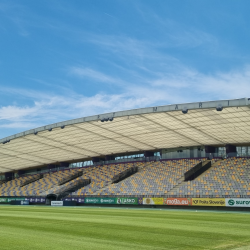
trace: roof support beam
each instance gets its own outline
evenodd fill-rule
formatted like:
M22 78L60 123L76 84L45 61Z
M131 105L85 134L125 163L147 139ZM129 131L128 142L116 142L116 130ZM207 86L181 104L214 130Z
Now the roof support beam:
M164 113L167 115L171 117L179 122L180 122L190 127L190 128L194 128L193 129L198 131L203 134L209 138L210 137L214 139L216 141L218 142L215 144L223 144L223 142L219 140L218 139L213 137L205 132L201 130L196 128L196 127L189 124L190 123L184 122L184 121L180 119L175 116L171 115L170 112L168 113ZM201 144L200 142L199 144Z
M51 161L53 159L43 158L45 157L40 157L30 154L32 153L27 154L29 153L24 153L20 151L14 150L11 149L11 152L16 152L14 153L24 155L31 156L37 158L39 158L43 160ZM7 155L8 155L8 156L12 154L8 154L6 153L0 152L0 154ZM8 149L4 149L8 151L10 150ZM28 160L30 159L22 158Z
M102 129L103 129L114 134L114 135L118 135L120 137L124 137L130 139L132 141L148 146L155 149L156 148L151 145L147 144L143 142L138 141L140 140L135 140L135 139L128 136L126 136L122 134L118 133L106 128L102 127ZM123 144L134 148L139 151L143 149L141 149L133 146L133 145L126 143L121 142L117 140L113 139L114 140L119 143L123 143ZM100 136L102 136L109 139L111 138L107 137L106 137L102 135L98 134ZM92 124L92 125L97 127L97 125ZM87 131L90 132L92 131Z
M37 161L32 160L19 156L15 156L10 154L2 153L1 154L8 156L10 156L14 158L25 160L36 163L37 164L38 162L41 166L42 163L43 165L44 163ZM15 151L11 150L11 151L19 154L27 155L29 154L25 154Z
M134 151L139 151L140 149L135 147L123 142L117 141L119 140L113 139L108 137L95 132L91 131L90 130L79 127L76 128L78 128L82 130L87 131L89 133L91 133L105 139L112 140L121 144L131 147L135 149ZM92 126L96 126L97 125L91 124ZM76 125L74 126L76 127Z
M84 148L78 147L76 145L72 145L68 143L53 139L48 138L40 135L36 135L39 136L45 139L50 140L54 142L56 142L62 144L62 146L67 146L76 148L80 150L84 150L90 153L95 153L93 154L99 155L100 153ZM80 154L76 152L71 150L66 150L62 148L54 146L52 147L58 148L62 150L63 150L77 154ZM49 146L52 146L43 142L42 144ZM84 156L83 154L82 156Z
M74 151L68 150L67 150L62 147L52 146L44 142L38 142L41 144L51 147L55 148L68 152L75 153L73 154L78 154L78 155L80 154ZM63 142L52 139L50 139L46 137L44 137L40 135L35 135L38 137L44 138L48 140L49 140L62 144L62 146L71 146L72 148L72 145L68 145L67 143L63 143ZM36 141L29 138L28 140L27 138L25 139L33 142L37 142ZM76 146L73 147L77 148ZM85 155L80 155L83 156ZM80 149L79 147L78 149ZM83 150L82 148L81 150ZM52 159L51 161L53 161Z
M142 116L143 118L156 124L161 127L165 129L167 129L172 132L179 135L180 136L186 139L188 139L188 140L193 142L195 146L196 145L201 145L201 143L189 137L182 134L177 131L170 128L159 123L154 120L147 118L149 117Z

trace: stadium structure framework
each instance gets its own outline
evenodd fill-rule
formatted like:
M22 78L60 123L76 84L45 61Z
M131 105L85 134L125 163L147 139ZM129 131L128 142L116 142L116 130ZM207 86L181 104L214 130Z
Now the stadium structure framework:
M25 169L45 166L49 164L57 164L63 162L73 162L101 157L113 156L124 153L141 152L155 152L164 149L197 146L209 146L218 147L232 144L236 146L250 146L250 98L241 98L243 99L224 100L168 105L137 109L96 115L52 124L40 127L0 139L0 173L12 172Z

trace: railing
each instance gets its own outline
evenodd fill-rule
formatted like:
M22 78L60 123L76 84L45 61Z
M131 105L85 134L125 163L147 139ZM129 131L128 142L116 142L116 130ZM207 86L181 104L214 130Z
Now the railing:
M132 158L125 158L116 160L104 161L94 163L94 166L102 165L115 164L121 164L130 163L141 162L158 161L162 158L158 156L151 156L153 157L148 157Z
M118 198L134 198L132 197L141 198L250 198L250 196L248 195L239 195L241 197L236 197L237 195L220 195L219 197L216 195L137 195L124 195L120 194L118 195L83 195L79 196L73 195L69 195L66 197L73 198L94 198L96 197L103 198L101 197L105 198L109 197L114 198L120 197Z
M81 169L85 169L90 167L97 166L112 164L122 164L140 162L159 161L166 161L184 159L188 159L186 160L195 159L203 159L207 157L186 158L170 158L172 159L166 158L162 158L158 156L154 156L152 157L148 157L134 158L136 159L130 158L126 158L117 160L105 161L99 162L92 165L81 167L75 167ZM57 167L59 168L48 169L44 169L40 171L35 171L23 174L21 176L25 176L37 174L51 173L59 171L74 169L75 168L63 167ZM250 153L248 155L240 156L235 157L237 158L250 158ZM213 158L222 158L222 156L217 154L213 154ZM14 178L19 178L20 176L18 176Z

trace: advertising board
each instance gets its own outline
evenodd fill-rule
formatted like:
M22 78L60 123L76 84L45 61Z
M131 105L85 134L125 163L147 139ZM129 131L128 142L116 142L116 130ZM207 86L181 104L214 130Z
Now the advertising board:
M29 201L27 200L23 200L19 201L20 203L20 205L29 205Z
M71 201L78 202L78 198L71 198Z
M0 198L0 203L7 203L7 198Z
M225 203L225 198L192 198L192 206L223 206L227 205Z
M229 207L250 207L250 199L238 198L226 198L226 206Z
M85 203L85 199L83 198L78 198L77 202L80 203Z
M29 197L24 199L27 200L31 203L45 203L46 199L43 197Z
M9 202L13 200L17 201L21 200L25 200L25 198L23 197L17 197L13 198L7 198L7 202Z
M51 206L63 206L63 201L51 201Z
M100 204L115 204L116 202L116 198L100 198Z
M190 198L168 198L164 199L164 205L174 205L187 206L192 205L192 199Z
M68 198L63 198L63 201L72 201L72 198L70 198L66 197Z
M99 204L100 202L100 198L94 198L90 197L92 198L85 198L85 203L86 203L89 204L87 203L94 204Z
M85 202L83 203L92 204L116 204L116 198L99 198L96 197L92 198L85 198Z
M137 205L138 203L138 198L116 198L116 203L119 204L124 204Z
M13 199L14 201L21 200L25 200L25 198L23 197L13 197L9 198L0 198L0 203L10 203Z
M143 198L143 204L146 205L163 205L163 198Z

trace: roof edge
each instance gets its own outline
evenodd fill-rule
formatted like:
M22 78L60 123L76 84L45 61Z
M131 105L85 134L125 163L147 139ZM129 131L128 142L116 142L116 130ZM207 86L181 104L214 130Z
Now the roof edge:
M143 114L154 113L168 112L177 111L188 110L203 109L223 107L225 108L230 107L239 107L246 106L250 105L250 98L243 98L239 99L233 99L213 101L191 103L175 104L160 106L128 110L115 112L111 112L102 114L79 118L51 124L36 128L32 129L19 133L0 139L0 143L1 143L21 137L37 132L41 132L47 130L64 126L74 125L75 124L101 120L101 119L113 117L113 118L127 116L131 116Z

